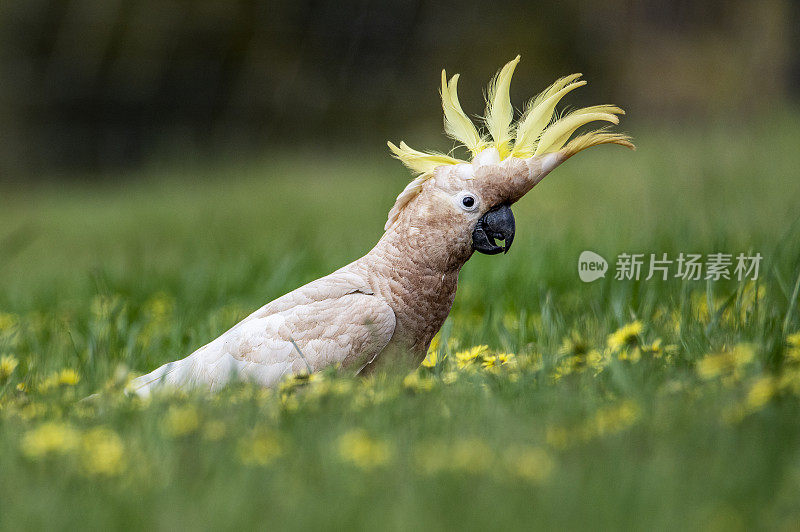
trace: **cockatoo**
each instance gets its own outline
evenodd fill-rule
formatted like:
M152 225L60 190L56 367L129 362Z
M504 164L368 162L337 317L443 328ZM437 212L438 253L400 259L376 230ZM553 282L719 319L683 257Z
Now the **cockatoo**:
M441 91L445 133L471 153L469 162L446 154L414 150L405 143L387 143L393 155L418 175L399 195L389 213L382 237L366 255L326 276L309 283L261 307L219 337L182 359L165 365L132 381L128 390L145 397L158 387L199 387L215 391L233 379L251 381L270 388L287 375L315 372L332 365L357 374L400 363L414 367L423 360L431 342L447 317L455 297L460 269L475 251L491 255L509 251L515 234L515 222L511 207L556 167L583 149L602 144L615 144L633 148L629 137L598 128L569 140L579 127L598 121L616 124L625 111L610 104L577 109L554 119L556 105L566 94L586 84L579 73L563 77L532 99L516 122L509 94L511 77L519 61L519 55L503 67L488 85L484 135L462 109L457 96L458 74L449 79L442 70Z

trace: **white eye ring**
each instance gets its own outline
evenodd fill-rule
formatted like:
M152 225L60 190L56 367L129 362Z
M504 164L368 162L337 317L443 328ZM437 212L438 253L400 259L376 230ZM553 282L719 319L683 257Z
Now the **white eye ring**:
M461 192L456 198L457 204L459 208L465 211L470 212L474 211L478 208L479 204L478 198L472 193L468 192Z

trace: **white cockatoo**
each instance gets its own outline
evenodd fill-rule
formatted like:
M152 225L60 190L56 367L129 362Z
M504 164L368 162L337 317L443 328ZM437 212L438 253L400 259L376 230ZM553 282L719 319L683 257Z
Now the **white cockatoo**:
M623 111L614 105L601 105L577 109L557 118L555 105L569 92L585 84L579 73L561 78L529 102L516 123L509 95L510 80L520 56L506 64L489 84L484 122L487 134L482 134L461 108L457 95L458 74L448 80L443 70L441 93L445 133L472 153L470 162L443 154L418 151L401 142L398 146L388 143L393 154L418 175L397 197L379 242L366 255L332 273L264 305L216 339L182 359L164 365L132 381L128 390L143 397L162 386L219 389L232 379L253 381L264 386L273 386L287 375L312 372L334 365L352 373L368 372L395 362L416 367L424 358L430 343L448 315L455 296L459 271L475 250L489 255L509 251L516 230L511 207L557 166L584 149L605 143L632 147L629 137L599 129L570 139L579 127L601 120L615 125Z

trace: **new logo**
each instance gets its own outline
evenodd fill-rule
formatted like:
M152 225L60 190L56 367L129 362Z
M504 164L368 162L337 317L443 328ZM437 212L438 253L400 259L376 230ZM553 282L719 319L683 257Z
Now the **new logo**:
M591 282L605 276L605 274L608 269L608 263L604 258L596 253L587 250L581 253L578 260L578 271L580 279L584 282Z

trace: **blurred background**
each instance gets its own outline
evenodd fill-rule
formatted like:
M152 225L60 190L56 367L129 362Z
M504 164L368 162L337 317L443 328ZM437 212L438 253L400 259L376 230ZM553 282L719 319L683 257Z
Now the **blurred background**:
M437 91L441 67L461 74L461 102L470 115L483 113L482 90L492 73L519 52L523 59L512 86L512 99L518 107L558 76L582 71L593 86L570 96L570 104L609 102L626 107L632 124L698 128L711 123L740 127L786 112L800 96L800 4L789 0L737 1L564 1L556 3L403 0L399 1L105 0L3 0L0 4L0 181L17 185L45 178L125 180L136 174L119 170L139 168L160 161L248 160L291 147L312 146L334 150L346 144L370 154L385 154L385 139L404 139L416 147L448 150L451 146L443 136Z

